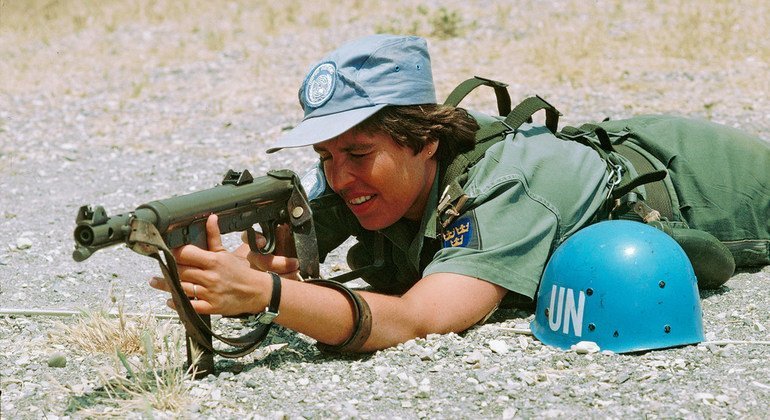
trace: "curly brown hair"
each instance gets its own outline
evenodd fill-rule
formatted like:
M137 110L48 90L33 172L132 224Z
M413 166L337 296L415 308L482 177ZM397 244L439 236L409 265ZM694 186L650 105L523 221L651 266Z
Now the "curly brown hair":
M479 127L476 121L464 109L435 104L424 105L387 106L355 127L353 130L369 134L376 132L384 132L389 134L397 144L410 148L417 155L425 146L434 141L438 141L438 146L435 157L440 161L449 161L457 155L473 148L475 144L475 134Z

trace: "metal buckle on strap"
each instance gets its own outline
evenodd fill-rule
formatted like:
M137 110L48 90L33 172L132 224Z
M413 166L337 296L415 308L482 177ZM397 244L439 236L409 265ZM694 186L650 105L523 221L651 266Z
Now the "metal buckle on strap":
M609 199L612 195L613 190L621 183L624 169L621 165L615 165L611 170L610 174L607 181L606 185L608 189L606 199Z
M633 192L630 192L624 197L625 201L625 205L640 217L645 223L649 223L653 221L657 221L661 220L661 214L656 210L649 206L644 200L640 199L639 195Z
M507 130L502 133L504 133L506 134L515 132L516 130L504 120L500 120L499 122L503 124L507 129Z
M462 194L458 197L452 197L450 191L451 183L444 190L437 208L439 220L442 228L446 228L450 224L460 215L460 212L468 199L467 195Z

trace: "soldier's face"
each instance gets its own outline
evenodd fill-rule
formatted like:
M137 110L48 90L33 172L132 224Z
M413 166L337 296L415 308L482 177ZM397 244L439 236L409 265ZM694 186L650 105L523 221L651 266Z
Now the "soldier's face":
M349 131L337 137L315 145L314 148L321 158L327 181L332 189L343 199L364 228L370 230L378 230L391 225L403 217L412 220L421 220L436 172L437 164L431 157L436 148L436 143L427 146L420 152L415 155L411 149L399 145L386 133L369 134Z

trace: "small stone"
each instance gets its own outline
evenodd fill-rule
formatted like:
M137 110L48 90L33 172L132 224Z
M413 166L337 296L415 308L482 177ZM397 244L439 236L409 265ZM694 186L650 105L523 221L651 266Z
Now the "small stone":
M378 377L382 378L386 378L389 374L391 370L389 367L381 366L375 366L374 368L374 372L376 373Z
M490 349L495 353L500 354L506 354L509 350L508 346L504 341L500 340L490 340L488 344Z
M57 352L50 356L48 360L48 366L50 367L61 368L66 367L67 363L67 361L66 357L63 353Z
M429 384L422 384L420 385L419 385L418 389L415 395L416 398L430 398L431 388Z
M600 348L595 342L587 341L581 341L571 346L570 349L574 351L578 354L590 354L599 352Z
M507 407L503 412L502 418L505 420L509 420L515 418L518 410L518 408L514 407Z
M621 372L616 376L615 381L616 384L620 384L624 383L629 380L631 376L630 373L626 372Z
M537 382L537 375L531 372L525 371L520 371L517 376L520 380L528 385L532 386L533 385Z
M518 339L518 344L522 351L523 350L527 350L529 343L526 337L522 336L519 336Z
M475 379L480 383L486 382L490 380L492 376L492 372L488 370L480 370L475 373Z
M483 362L485 358L484 357L479 351L475 350L474 350L463 357L463 361L468 364L479 364Z
M25 250L31 248L33 244L32 240L26 237L20 237L19 239L18 237L16 244L16 248L20 250Z
M407 384L412 387L417 387L417 382L415 379L404 372L400 372L397 376L403 383Z

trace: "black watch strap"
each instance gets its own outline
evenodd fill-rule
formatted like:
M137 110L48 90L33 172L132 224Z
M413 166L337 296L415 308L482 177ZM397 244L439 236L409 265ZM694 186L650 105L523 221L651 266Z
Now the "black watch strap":
M272 282L273 284L271 298L268 307L262 312L257 315L256 321L263 324L268 324L272 323L274 318L278 316L281 296L281 278L276 273L268 271L272 278Z

